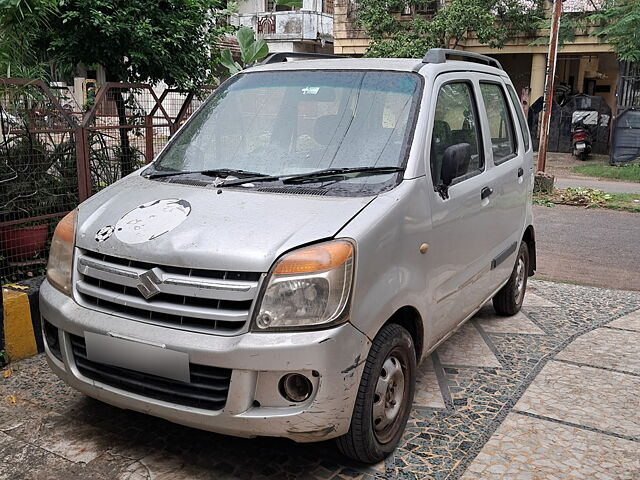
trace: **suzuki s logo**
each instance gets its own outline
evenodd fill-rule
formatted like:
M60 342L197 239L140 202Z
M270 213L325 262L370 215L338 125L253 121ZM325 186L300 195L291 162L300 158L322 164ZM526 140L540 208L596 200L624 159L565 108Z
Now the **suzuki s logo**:
M153 270L150 270L138 275L138 282L136 286L145 299L148 300L160 292L158 285L162 283L162 281Z

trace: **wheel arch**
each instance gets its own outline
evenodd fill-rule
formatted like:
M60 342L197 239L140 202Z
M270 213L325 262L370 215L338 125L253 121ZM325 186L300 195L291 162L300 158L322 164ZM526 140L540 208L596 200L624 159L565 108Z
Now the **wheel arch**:
M407 305L398 309L394 313L380 328L380 330L389 324L396 324L401 326L407 330L411 336L415 346L416 360L418 363L421 358L424 346L424 327L421 315L415 307Z
M529 256L529 262L528 275L533 276L537 268L536 261L535 231L533 225L529 225L525 230L522 240L527 244Z

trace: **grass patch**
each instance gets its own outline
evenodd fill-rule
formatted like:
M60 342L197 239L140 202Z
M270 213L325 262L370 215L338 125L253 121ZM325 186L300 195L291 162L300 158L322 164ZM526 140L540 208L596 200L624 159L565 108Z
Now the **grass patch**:
M586 188L570 188L566 189L554 189L553 193L549 194L541 193L534 193L533 204L549 207L559 204L563 205L582 206L586 208L603 208L607 209L627 211L635 213L640 213L640 194L620 193L606 193L598 189Z
M632 182L640 183L640 164L631 164L620 166L613 166L598 164L592 164L588 165L581 165L573 167L572 171L582 175L600 178L622 180Z

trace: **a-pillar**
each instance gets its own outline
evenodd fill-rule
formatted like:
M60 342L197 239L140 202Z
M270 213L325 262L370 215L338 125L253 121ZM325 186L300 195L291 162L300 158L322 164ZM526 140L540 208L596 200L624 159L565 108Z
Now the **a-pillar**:
M530 93L530 105L544 94L545 79L546 75L546 54L534 53L532 56L530 83L531 92Z

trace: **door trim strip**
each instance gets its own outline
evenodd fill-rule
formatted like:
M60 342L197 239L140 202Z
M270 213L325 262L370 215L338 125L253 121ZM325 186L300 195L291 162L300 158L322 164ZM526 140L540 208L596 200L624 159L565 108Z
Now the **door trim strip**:
M518 243L514 242L491 261L491 269L495 269L499 265L505 261L512 253L516 251L517 245Z

